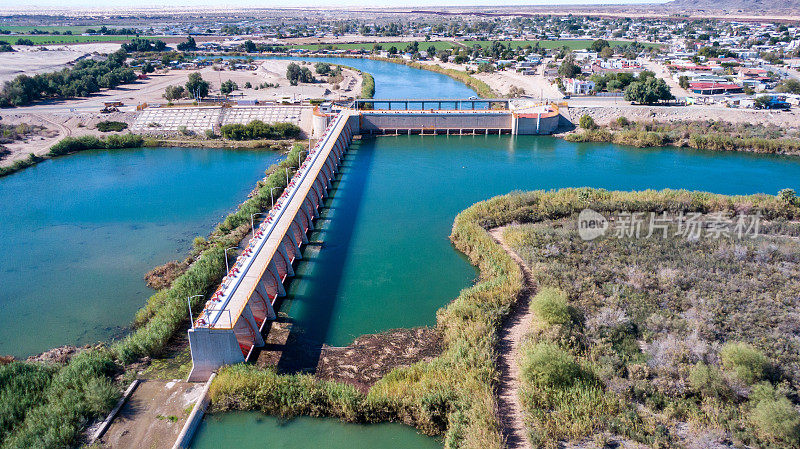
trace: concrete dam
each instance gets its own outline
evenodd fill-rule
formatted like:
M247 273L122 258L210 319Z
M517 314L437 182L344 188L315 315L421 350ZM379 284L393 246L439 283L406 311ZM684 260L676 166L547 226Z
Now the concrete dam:
M529 100L497 99L470 99L466 100L436 99L410 100L406 99L378 100L358 99L348 106L359 113L359 132L363 134L424 134L437 135L502 134L521 135L552 134L558 128L561 118L558 105L533 102ZM314 134L326 126L334 106L327 108L323 106L314 111Z
M240 363L248 360L254 349L265 344L261 333L276 316L274 308L277 298L287 295L284 284L294 274L293 262L302 258L301 250L319 214L319 209L338 170L343 156L356 134L443 134L452 135L475 134L550 134L557 128L561 116L556 105L516 105L510 100L424 100L424 104L437 104L439 109L408 109L409 105L421 100L358 100L346 106L327 105L314 109L313 135L318 140L271 209L259 226L255 227L250 241L241 253L188 331L193 365L189 381L204 381L222 365ZM389 109L373 109L382 102L389 105ZM454 109L441 109L446 103L455 104ZM463 109L462 103L472 103L472 109ZM406 109L392 109L402 101Z

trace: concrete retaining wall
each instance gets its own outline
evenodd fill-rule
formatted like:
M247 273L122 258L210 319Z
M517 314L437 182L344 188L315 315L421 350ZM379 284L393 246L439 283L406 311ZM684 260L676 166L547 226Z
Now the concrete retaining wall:
M502 129L511 130L511 113L461 113L448 111L439 113L411 112L406 113L390 112L363 112L360 121L360 132L365 133L378 133L387 129L416 130L426 130L489 129L493 130Z
M201 421L210 402L209 393L210 387L217 373L212 373L205 385L201 396L195 404L172 449L184 449L189 447L195 432Z

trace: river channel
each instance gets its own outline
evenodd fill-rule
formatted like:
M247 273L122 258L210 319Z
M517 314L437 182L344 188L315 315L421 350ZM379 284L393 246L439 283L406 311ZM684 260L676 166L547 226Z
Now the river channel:
M784 187L800 189L800 162L795 158L738 153L723 153L669 148L643 149L606 144L573 143L547 136L386 136L355 141L345 157L341 173L311 240L322 244L307 246L281 309L294 322L294 330L306 340L337 346L347 345L358 335L396 328L435 324L435 312L471 283L478 273L451 245L447 237L456 214L477 201L510 191L585 186L624 190L681 188L727 194L776 193ZM393 438L404 439L409 429L389 427L382 441L372 439L382 431L366 426L305 418L287 423L246 413L211 417L206 420L195 438L196 447L205 447L228 436L241 435L241 447L291 447L298 434L329 432L350 442L353 447L421 447L414 444L395 444ZM307 58L312 61L338 62L372 73L376 83L376 98L453 98L473 95L461 85L452 91L442 89L447 83L441 75L390 63L359 59ZM256 440L252 435L265 435L268 427L270 437Z

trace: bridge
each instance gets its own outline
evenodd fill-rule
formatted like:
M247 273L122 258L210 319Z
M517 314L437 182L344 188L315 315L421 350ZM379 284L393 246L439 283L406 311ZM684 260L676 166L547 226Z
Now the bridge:
M276 299L286 294L283 284L287 278L294 275L293 262L302 258L301 247L308 242L307 233L312 230L321 204L339 167L342 157L352 140L355 115L351 111L343 110L333 118L314 148L310 150L302 164L263 221L254 231L252 238L235 262L188 331L193 367L189 377L190 381L206 380L219 366L247 361L255 347L265 345L261 333L268 321L276 318L274 307Z
M313 134L319 137L316 146L309 151L304 161L263 221L253 232L252 237L188 331L193 367L189 377L190 381L206 380L219 366L247 361L255 348L265 345L262 333L267 323L276 318L275 301L286 294L284 282L294 274L293 263L302 258L301 247L308 242L307 235L313 228L320 207L354 134L491 134L550 134L557 127L560 119L559 106L511 100L357 100L346 107L331 105L314 110ZM413 110L407 107L424 102L442 108L448 103L456 106L452 109ZM389 109L364 109L366 103L387 102ZM391 109L398 102L402 102L406 109ZM460 109L461 104L473 102L470 109Z

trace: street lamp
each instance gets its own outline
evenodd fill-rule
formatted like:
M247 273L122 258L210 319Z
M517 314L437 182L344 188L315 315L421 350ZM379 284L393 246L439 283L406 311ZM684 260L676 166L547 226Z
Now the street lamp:
M274 206L274 197L273 192L275 189L279 189L281 187L272 187L270 190L271 199L272 205L273 208Z
M289 176L288 167L285 167L286 179L286 184L288 188L289 182Z
M300 155L303 153L308 153L308 151L304 150L300 150L298 154L298 171L301 167L301 165L302 159Z
M267 212L260 212L252 214L251 215L251 231L253 232L253 236L255 236L254 219L255 216L260 215L265 215L269 213Z
M190 320L190 325L193 330L194 328L194 322L192 314L191 298L192 299L196 297L202 297L204 296L202 294L194 295L194 296L187 297L187 302L189 310Z
M228 250L235 249L238 247L229 247L224 250L226 266L226 273L228 273L230 271L228 261L228 256L227 254Z

